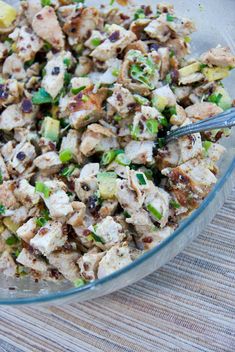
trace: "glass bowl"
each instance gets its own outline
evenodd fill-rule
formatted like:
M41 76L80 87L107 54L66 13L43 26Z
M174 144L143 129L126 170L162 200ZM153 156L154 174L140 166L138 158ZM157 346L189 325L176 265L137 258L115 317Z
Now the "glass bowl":
M22 304L29 304L54 302L58 303L74 301L79 302L99 297L120 289L137 281L154 271L169 261L191 242L205 227L210 222L224 202L233 187L235 176L235 128L230 137L222 140L222 144L228 149L219 165L220 171L218 182L199 208L193 212L191 216L184 220L173 234L156 247L143 255L131 264L112 274L99 280L94 281L80 288L74 288L68 282L54 283L50 283L42 282L36 283L28 278L20 279L9 279L1 278L0 299L0 304L7 304L11 305ZM214 46L219 44L229 46L235 52L235 38L231 35L235 33L235 24L234 20L235 8L235 0L209 0L199 1L169 0L168 2L174 4L178 13L183 16L190 17L195 20L198 30L192 37L192 54L199 54ZM235 96L235 83L234 85L235 74L233 73L225 82L226 87L234 98ZM156 7L156 1L132 1L137 4L150 4ZM108 4L109 0L105 1L87 1L87 5L104 3ZM7 1L17 7L17 2L13 0ZM9 287L15 289L9 291Z

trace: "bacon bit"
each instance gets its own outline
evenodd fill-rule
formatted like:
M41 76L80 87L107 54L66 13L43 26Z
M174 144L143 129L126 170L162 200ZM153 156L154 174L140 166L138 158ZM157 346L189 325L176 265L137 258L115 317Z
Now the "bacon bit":
M120 18L124 21L130 19L130 17L126 15L121 13L120 16Z
M25 113L31 113L33 109L33 107L32 102L28 99L23 99L21 106L22 112Z
M141 240L145 243L152 243L153 242L153 238L150 236L144 238Z
M36 17L38 20L42 20L43 18L44 17L40 14L36 15Z
M116 31L114 32L110 35L108 39L112 42L117 42L115 41L119 40L120 36L120 32L118 31Z
M39 230L39 234L43 236L47 233L48 233L49 230L46 228L42 228Z
M179 79L179 71L175 69L171 72L171 76L172 82L177 83L178 83Z
M87 229L86 228L83 232L83 236L87 237L88 236L91 234L91 231Z
M49 141L48 144L50 148L50 150L55 151L56 150L56 146L53 142Z

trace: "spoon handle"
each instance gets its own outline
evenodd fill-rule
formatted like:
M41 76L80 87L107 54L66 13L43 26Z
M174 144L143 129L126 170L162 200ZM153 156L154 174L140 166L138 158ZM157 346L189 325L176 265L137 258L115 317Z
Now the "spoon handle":
M230 127L235 126L235 108L231 108L231 109L225 111L213 117L208 118L200 121L199 122L190 124L179 128L172 131L166 136L165 141L167 143L173 140L183 136L199 132L207 131L211 130L227 128L232 128Z

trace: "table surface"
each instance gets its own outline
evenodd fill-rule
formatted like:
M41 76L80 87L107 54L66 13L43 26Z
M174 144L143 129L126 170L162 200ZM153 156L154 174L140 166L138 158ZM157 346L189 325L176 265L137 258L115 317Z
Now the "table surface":
M6 307L0 307L0 352L66 352L96 352L100 351L117 352L235 352L235 346L235 193L234 189L224 206L203 233L182 253L161 269L132 286L105 297L81 304L72 304L63 306L10 308Z

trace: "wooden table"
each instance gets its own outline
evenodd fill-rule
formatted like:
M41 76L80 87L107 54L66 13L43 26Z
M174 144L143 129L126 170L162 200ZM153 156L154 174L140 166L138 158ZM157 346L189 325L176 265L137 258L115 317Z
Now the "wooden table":
M169 352L235 352L235 188L227 202L211 224L188 248L160 270L149 276L132 286L105 297L81 304L74 304L44 308L38 306L18 308L0 307L0 352L19 352L23 351L32 352L96 352L100 351L115 352Z

